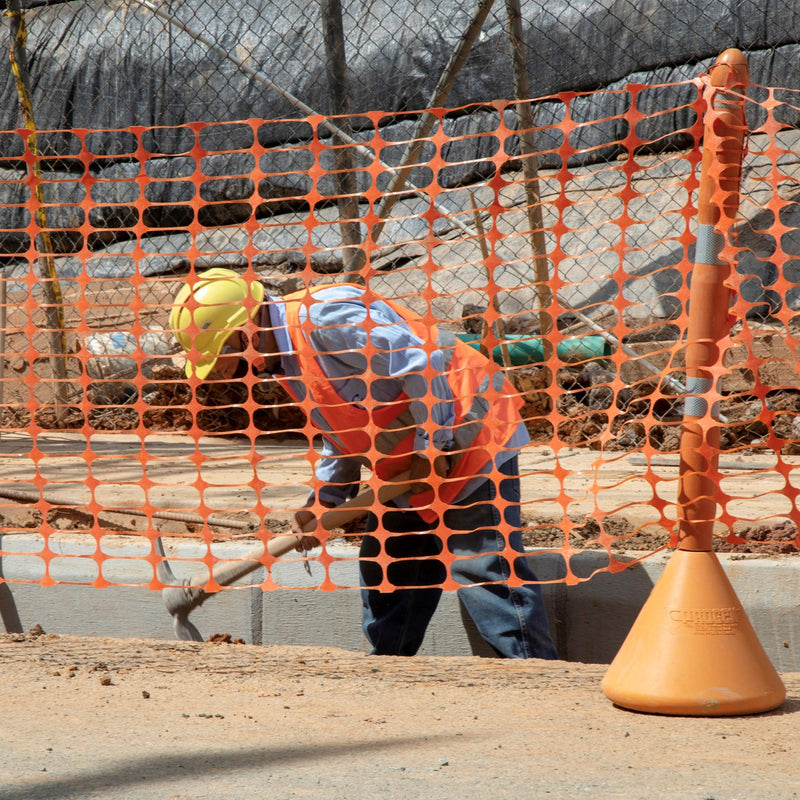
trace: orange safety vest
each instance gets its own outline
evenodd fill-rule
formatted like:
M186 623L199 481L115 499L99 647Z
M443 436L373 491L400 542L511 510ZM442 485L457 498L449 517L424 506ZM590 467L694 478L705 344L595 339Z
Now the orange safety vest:
M302 329L300 310L316 292L349 285L336 284L317 286L282 297L285 304L288 331L299 363L307 394L304 400L298 397L287 378L276 376L294 399L303 407L311 422L313 410L320 413L332 431L322 430L344 454L366 456L373 465L376 475L385 481L409 469L416 429L408 413L410 400L403 392L392 402L365 406L369 399L357 404L343 400L321 368L317 351L312 347ZM498 447L502 449L519 424L522 399L505 379L502 390L489 400L489 409L485 416L478 418L477 433L468 449L451 453L454 463L446 479L439 477L436 491L440 500L449 505L469 481L482 471ZM469 415L475 395L487 373L488 359L475 349L457 339L446 378L454 401L455 425L475 424L476 418ZM417 314L384 298L379 298L402 318L422 341L436 341L437 331L435 325L429 328ZM437 516L429 507L435 498L432 490L412 495L409 501L428 522ZM380 435L394 428L398 433L389 452L376 452L375 444ZM435 481L438 477L432 473L428 481Z

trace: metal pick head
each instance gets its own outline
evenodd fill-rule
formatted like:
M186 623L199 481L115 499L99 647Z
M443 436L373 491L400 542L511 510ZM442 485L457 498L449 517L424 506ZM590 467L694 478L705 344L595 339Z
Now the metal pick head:
M173 626L177 639L184 641L193 641L204 642L204 638L197 628L188 618L188 613L184 612L180 612L173 615Z

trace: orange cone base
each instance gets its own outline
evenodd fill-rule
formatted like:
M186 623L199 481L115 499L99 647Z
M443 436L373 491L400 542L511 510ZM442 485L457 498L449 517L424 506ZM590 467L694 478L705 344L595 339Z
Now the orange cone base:
M776 708L786 699L785 687L763 649L715 553L676 550L603 679L602 690L613 703L632 710L666 715L725 716L759 713Z

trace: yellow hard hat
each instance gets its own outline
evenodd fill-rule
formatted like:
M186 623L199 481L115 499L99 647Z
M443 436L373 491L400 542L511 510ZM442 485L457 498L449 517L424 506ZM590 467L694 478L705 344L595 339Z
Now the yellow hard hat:
M189 378L194 373L199 379L205 379L212 370L226 341L233 332L254 317L266 294L263 285L257 281L248 281L231 269L213 268L197 275L193 282L187 282L176 295L169 319L169 325L182 348L188 353L194 352L195 364L187 362L186 373Z

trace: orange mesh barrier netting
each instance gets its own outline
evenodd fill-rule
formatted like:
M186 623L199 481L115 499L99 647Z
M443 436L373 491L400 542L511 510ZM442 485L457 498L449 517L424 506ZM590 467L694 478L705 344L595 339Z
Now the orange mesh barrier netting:
M562 566L550 580L581 582L599 569L617 570L675 542L679 443L686 385L683 344L695 239L705 97L700 80L672 86L686 99L678 106L658 108L656 86L629 85L615 92L619 115L595 119L590 95L566 93L532 102L537 153L518 155L513 103L482 106L477 123L459 125L463 110L439 110L406 181L387 189L410 142L378 112L349 119L349 143L334 145L335 117L291 121L306 137L282 143L283 122L261 120L110 131L2 131L4 247L0 459L0 551L3 580L158 586L156 537L161 536L182 569L205 580L216 563L248 554L259 541L289 532L290 517L318 487L312 470L322 455L319 432L308 420L320 398L298 402L277 382L250 374L223 382L185 378L183 354L167 324L174 296L187 279L213 267L232 269L276 297L344 280L362 287L367 307L381 296L416 314L423 329L435 327L485 354L490 397L518 396L530 441L520 453L525 548L561 554ZM799 544L796 469L800 439L796 258L800 248L796 122L800 101L797 92L755 86L745 101L750 130L737 220L722 253L732 263L733 325L714 372L721 454L711 478L718 484L715 548L794 552ZM263 558L262 588L290 586L352 587L363 520L316 532L323 546L310 551L311 577L297 569L302 554ZM366 436L362 483L376 491L390 479L370 468L388 455L372 434ZM453 548L424 556L445 565L439 584L453 590ZM380 589L393 589L390 547L373 554L381 570ZM419 400L429 408L425 432L435 441L437 396L431 387ZM589 548L606 554L587 568L577 557ZM538 161L538 181L524 176L521 161ZM361 354L368 365L378 356L373 335ZM363 402L368 435L378 400ZM586 132L600 130L602 145L583 146ZM62 347L55 309L65 318L67 352ZM425 507L442 517L447 503L430 498ZM356 192L342 204L343 174ZM477 158L458 160L466 141ZM496 452L504 437L480 445ZM441 521L440 539L455 535Z

